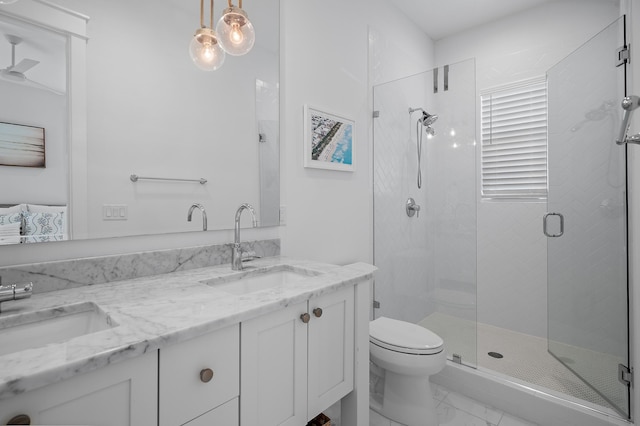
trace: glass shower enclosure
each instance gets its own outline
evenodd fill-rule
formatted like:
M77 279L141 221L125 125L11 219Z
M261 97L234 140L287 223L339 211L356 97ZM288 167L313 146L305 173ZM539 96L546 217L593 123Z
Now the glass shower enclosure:
M379 268L373 296L382 303L374 316L385 316L423 325L443 338L448 357L472 366L476 364L476 142L475 61L471 59L374 87L374 108L377 116L374 120L374 261ZM422 110L439 117L431 126L433 135L417 122L422 116ZM412 201L420 210L406 209ZM420 188L417 181L419 172L422 176Z
M538 292L546 292L547 336L535 336L478 322L477 249L477 234L478 155L476 69L472 59L374 87L374 263L379 267L374 286L374 300L380 303L374 314L419 324L442 336L449 360L483 370L490 370L496 377L572 401L607 414L614 411L630 418L629 359L628 289L627 270L626 148L615 144L622 116L621 101L625 93L625 65L615 66L613 58L617 48L626 44L623 16L546 72L548 101L548 183L547 214L535 220L542 240L547 233L546 259L518 259L528 266L547 271L546 284L542 278ZM506 336L503 347L511 352L512 357L498 362L485 350L493 332ZM436 132L432 136L420 125L421 109L439 117L430 127ZM503 307L481 293L482 312ZM422 174L422 184L418 187L418 173ZM482 229L489 234L496 229Z

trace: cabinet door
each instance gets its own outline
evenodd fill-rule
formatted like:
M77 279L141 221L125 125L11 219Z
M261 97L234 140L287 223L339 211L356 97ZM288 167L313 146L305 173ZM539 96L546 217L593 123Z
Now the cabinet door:
M22 414L30 416L31 424L62 425L102 425L107 426L118 425L153 426L157 425L157 351L90 372L78 375L62 382L47 386L0 402L0 424L5 424L15 416Z
M239 395L239 325L238 324L160 349L159 364L159 426L176 426L181 425L198 416Z
M353 390L354 376L354 289L352 287L309 300L309 311L311 315L308 333L308 420L325 410Z
M245 426L269 426L274 425L297 426L306 424L306 417L307 325L300 320L300 315L307 312L307 303L303 302L285 308L279 311L241 323L241 405L240 416L241 424Z

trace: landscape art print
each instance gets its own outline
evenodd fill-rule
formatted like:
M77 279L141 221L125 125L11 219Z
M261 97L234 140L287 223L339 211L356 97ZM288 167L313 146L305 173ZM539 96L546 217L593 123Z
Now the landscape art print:
M45 168L45 139L44 128L29 126L7 123L0 123L0 166L36 167Z

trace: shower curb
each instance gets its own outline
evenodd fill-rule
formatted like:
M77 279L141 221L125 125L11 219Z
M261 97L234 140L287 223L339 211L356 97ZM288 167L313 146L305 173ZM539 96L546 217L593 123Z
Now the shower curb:
M448 360L444 369L438 374L431 376L432 382L445 388L542 426L628 426L633 424L614 415L602 413L584 405L565 400L512 381L495 376L482 370L455 364Z

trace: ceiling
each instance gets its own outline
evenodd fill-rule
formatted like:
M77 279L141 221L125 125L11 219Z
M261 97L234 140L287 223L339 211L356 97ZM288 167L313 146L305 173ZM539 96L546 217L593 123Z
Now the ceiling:
M388 0L404 13L435 41L474 27L480 25L486 24L499 19L554 0Z

